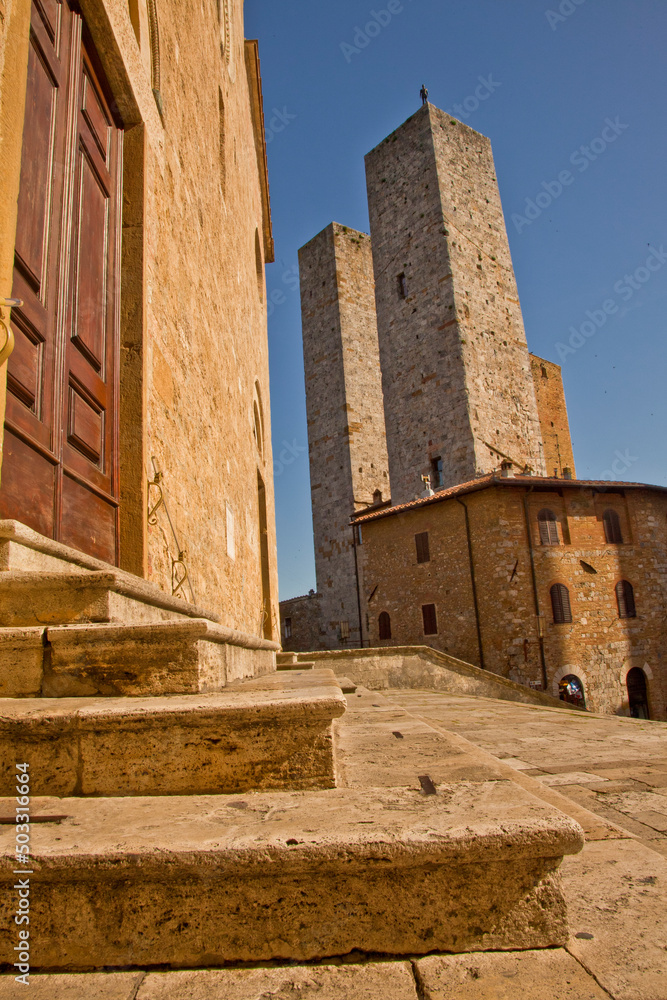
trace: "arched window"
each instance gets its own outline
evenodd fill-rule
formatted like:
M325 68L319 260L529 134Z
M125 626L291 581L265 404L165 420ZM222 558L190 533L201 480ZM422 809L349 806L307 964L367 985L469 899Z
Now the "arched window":
M620 519L618 513L612 509L607 509L603 515L603 520L606 542L610 544L622 544L623 540L620 523Z
M540 542L544 545L559 545L558 524L555 513L549 509L541 509L538 514L538 521L540 536Z
M564 585L559 583L552 586L550 592L553 615L553 620L555 624L572 623L572 615L568 588Z
M636 618L636 611L634 595L634 590L632 584L625 580L617 582L615 589L619 618Z
M630 711L630 714L633 718L650 719L649 711L646 676L644 672L641 668L635 667L628 672L626 679Z
M379 640L387 640L392 638L391 627L391 622L390 615L386 612L382 612L379 616L378 622L379 626Z
M581 708L585 709L585 697L583 683L576 675L568 674L559 682L559 695L560 699L568 703L576 705Z

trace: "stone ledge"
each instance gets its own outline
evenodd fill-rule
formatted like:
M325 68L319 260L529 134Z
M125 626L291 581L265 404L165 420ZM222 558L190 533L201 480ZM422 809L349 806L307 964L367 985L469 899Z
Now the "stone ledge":
M583 836L577 824L541 804L508 781L439 785L435 796L407 790L341 789L320 792L260 793L243 796L57 800L57 809L69 817L51 830L46 823L35 826L32 833L31 919L38 928L32 958L35 970L150 967L158 964L192 968L276 959L306 961L358 951L396 955L544 947L563 944L567 937L566 913L557 872L562 856L580 850ZM1 828L0 847L4 853L0 961L10 961L14 940L11 928L14 832ZM54 800L34 799L34 811L53 812ZM13 806L13 799L4 800L3 812Z
M12 762L19 759L30 763L31 795L96 796L220 794L263 788L329 788L335 784L331 723L345 711L346 702L330 671L322 671L301 686L292 684L244 690L242 685L221 694L143 698L81 698L0 700L0 794L10 795L15 784Z

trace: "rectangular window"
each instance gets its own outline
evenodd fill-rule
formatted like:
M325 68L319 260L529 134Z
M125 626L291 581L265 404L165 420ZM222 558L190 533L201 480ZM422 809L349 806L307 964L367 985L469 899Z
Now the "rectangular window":
M429 532L424 532L415 535L415 539L417 559L417 563L424 563L430 561L429 536Z
M342 621L339 623L340 635L340 640L345 641L349 640L350 636L350 629L348 621Z
M355 529L356 542L359 546L363 543L362 530L362 525L355 525Z
M397 276L397 284L399 297L402 299L406 298L408 293L407 284L407 280L404 272Z
M431 460L431 467L432 471L431 476L431 482L432 488L436 489L444 485L444 479L443 462L441 457L436 457Z
M423 606L422 605L423 627L424 635L434 635L438 633L437 625L436 608L434 604L428 604Z
M284 623L284 635L287 640L292 637L292 618L285 618Z

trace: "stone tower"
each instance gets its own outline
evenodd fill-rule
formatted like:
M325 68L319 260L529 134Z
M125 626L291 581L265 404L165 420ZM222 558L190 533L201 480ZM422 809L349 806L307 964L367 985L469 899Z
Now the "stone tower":
M409 501L423 490L419 476L431 473L435 486L461 483L497 468L505 457L511 458L518 472L528 466L538 475L546 474L531 367L489 140L430 104L425 106L366 156L366 164L377 305L377 317L393 504Z
M366 235L333 223L301 249L299 254L311 485L317 585L321 601L321 644L326 647L360 644L355 555L350 516L355 512L379 500L378 490L386 501L390 495L370 240Z

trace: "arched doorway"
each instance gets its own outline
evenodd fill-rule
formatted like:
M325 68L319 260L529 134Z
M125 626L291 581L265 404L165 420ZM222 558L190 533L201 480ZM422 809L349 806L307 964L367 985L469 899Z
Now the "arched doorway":
M562 678L559 684L559 698L567 703L575 705L580 708L586 709L584 688L581 679L573 674L568 674Z
M647 688L646 676L643 670L638 667L634 667L627 673L626 681L631 718L649 719L648 693Z

